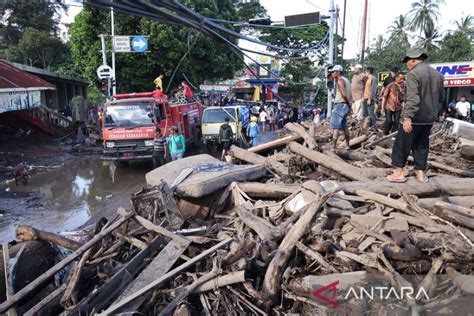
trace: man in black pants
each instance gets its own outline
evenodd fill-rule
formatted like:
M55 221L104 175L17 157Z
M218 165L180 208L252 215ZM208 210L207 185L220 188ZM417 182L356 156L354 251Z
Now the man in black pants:
M392 153L392 164L395 168L394 173L388 176L387 179L392 182L406 182L403 170L411 151L414 159L416 177L418 181L425 183L429 181L425 173L429 150L429 137L433 123L437 119L438 109L444 98L444 78L441 74L424 62L428 56L420 50L414 49L408 49L406 56L403 61L409 70L406 83L406 88L405 105L402 115L402 125L400 125Z

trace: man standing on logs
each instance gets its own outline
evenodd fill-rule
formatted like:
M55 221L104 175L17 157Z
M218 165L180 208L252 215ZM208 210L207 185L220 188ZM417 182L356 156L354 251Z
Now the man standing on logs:
M333 143L335 150L337 147L337 141L340 133L343 133L345 137L345 141L348 149L350 148L350 136L347 123L348 116L351 111L350 105L352 100L351 93L351 85L349 80L342 75L343 71L343 67L340 65L336 65L327 71L331 73L336 85L334 101L334 105L330 122L330 128L333 129Z
M416 49L408 49L406 56L403 61L406 65L409 71L406 82L406 87L405 106L403 110L401 123L392 152L392 164L395 168L394 173L386 178L392 182L406 182L403 170L411 151L414 159L416 177L418 181L425 183L429 181L425 173L429 151L429 137L432 126L438 115L439 104L443 102L444 96L444 78L441 74L424 62L428 56L423 51Z

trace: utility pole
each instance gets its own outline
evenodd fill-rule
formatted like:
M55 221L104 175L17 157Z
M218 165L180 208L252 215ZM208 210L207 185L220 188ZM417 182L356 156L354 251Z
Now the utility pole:
M115 95L116 93L116 74L115 59L114 34L115 36L114 29L114 10L112 6L111 8L111 29L112 49L112 71L113 75L112 80L112 94Z
M342 60L344 55L345 35L345 31L346 15L346 5L347 0L344 0L343 11L343 16L342 33L342 42L341 55Z
M335 26L335 36L337 39L338 35L338 30L339 12L339 6L336 5L336 9ZM338 46L337 42L335 46L334 44L334 63L337 64L338 62L338 56L337 52L338 50Z
M329 10L330 14L329 33L329 41L328 62L328 66L332 66L334 62L334 27L335 13L334 0L330 0L330 6ZM332 90L328 88L327 118L331 117L332 109Z
M368 0L365 0L364 3L364 13L362 23L362 38L361 57L361 64L364 65L365 57L365 46L366 42L367 24L367 20L368 4Z

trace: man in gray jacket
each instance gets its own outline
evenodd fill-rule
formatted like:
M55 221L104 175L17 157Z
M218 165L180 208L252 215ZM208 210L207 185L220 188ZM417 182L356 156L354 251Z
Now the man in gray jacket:
M438 115L439 107L444 98L444 77L433 68L424 62L428 56L423 51L415 49L408 49L406 56L403 61L406 65L409 71L406 82L405 106L402 113L401 123L392 152L392 164L395 168L394 173L387 177L390 182L406 182L403 170L411 151L414 159L416 177L420 182L427 183L428 179L425 173L429 151L429 137L433 123L436 121Z

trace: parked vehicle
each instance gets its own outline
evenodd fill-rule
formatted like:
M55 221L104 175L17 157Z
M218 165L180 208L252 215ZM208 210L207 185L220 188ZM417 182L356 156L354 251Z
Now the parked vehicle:
M176 126L184 136L187 143L198 141L199 129L201 124L202 106L199 102L179 103L169 103L167 97L155 97L153 91L144 93L131 93L114 95L111 101L107 102L104 107L104 112L105 119L102 130L104 147L102 159L115 161L126 162L133 160L152 160L153 150L153 141L156 127L160 128L164 136L169 136L169 130L170 126Z
M231 126L234 136L235 141L240 144L243 140L245 130L249 122L249 109L243 105L235 105L237 106L213 107L208 107L204 109L201 128L203 139L208 149L210 149L217 143L220 127L224 123L226 118L230 119L229 125Z

